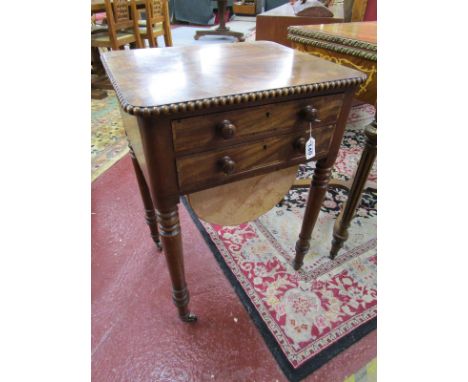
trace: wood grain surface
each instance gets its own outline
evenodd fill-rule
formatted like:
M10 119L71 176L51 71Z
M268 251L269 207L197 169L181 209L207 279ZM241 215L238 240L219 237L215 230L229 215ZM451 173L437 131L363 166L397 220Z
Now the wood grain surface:
M217 149L178 158L176 162L180 189L185 193L212 185L232 182L240 178L254 175L256 171L265 172L289 166L305 161L305 150L299 143L301 138L308 139L309 135L309 129L305 129L300 132L284 135L277 134L271 137L249 143L240 144L223 149ZM334 124L313 129L312 134L316 141L316 154L315 159L322 157L327 153L334 130ZM234 163L234 170L230 173L224 172L220 161L225 157L229 157Z
M226 225L236 225L251 221L262 215L278 204L289 190L296 177L298 166L295 166L246 179L226 185L216 187L188 195L188 200L192 208L195 212L202 220L215 224Z
M342 94L328 96L309 98L277 104L269 104L257 107L246 108L238 111L224 112L175 120L172 124L175 149L178 153L196 149L200 150L231 145L250 138L255 139L258 134L275 134L277 129L284 132L288 129L303 129L308 127L309 123L300 113L307 106L312 106L317 109L319 122L313 124L313 128L335 123L340 111L343 98ZM224 138L220 129L220 124L224 121L230 121L235 127L235 132L228 138Z
M242 44L214 44L198 46L176 47L169 49L143 49L109 52L102 54L102 60L118 94L122 103L141 108L147 108L184 102L207 99L214 97L242 94L312 84L356 78L360 79L364 77L362 73L282 46L272 42L263 41L259 42L246 42Z
M306 32L320 32L328 35L337 36L353 40L361 41L365 41L373 44L377 44L377 22L352 22L348 23L325 24L321 25L307 25L301 26L301 29Z
M214 218L223 221L226 214L235 214L234 222L253 217L278 201L289 187L295 175L295 166L306 161L304 147L309 135L309 120L313 125L312 134L316 140L317 169L311 186L302 228L296 250L296 269L300 266L309 246L309 240L321 206L332 167L336 159L355 90L366 78L363 73L269 42L227 44L111 52L103 55L103 64L116 92L122 107L126 132L135 155L134 161L146 211L150 209L149 200L153 202L157 217L159 234L162 242L173 287L172 295L181 319L192 323L197 319L188 308L189 294L185 277L181 233L177 207L181 196L211 189L211 193L198 193L200 203L192 201L199 211L207 217L220 210ZM222 142L213 136L218 130L221 122ZM257 198L240 200L241 193ZM221 207L211 203L219 196ZM251 207L250 203L261 204L258 209ZM240 202L239 211L232 211Z

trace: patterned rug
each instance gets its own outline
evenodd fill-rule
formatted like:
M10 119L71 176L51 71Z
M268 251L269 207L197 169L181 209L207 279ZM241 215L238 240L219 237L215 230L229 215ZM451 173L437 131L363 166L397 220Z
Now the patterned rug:
M92 109L91 116L91 158L92 182L100 175L114 164L128 152L127 142L118 105L118 101L113 91L107 91L108 96L101 100L91 99L91 105Z
M334 167L332 171L332 179L347 181L351 180L356 169L364 146L365 137L362 131L364 126L372 122L374 114L374 110L373 106L366 104L355 106L351 109L347 123L346 129L338 156ZM300 165L297 178L302 179L311 178L315 167L315 162L311 162L306 165ZM367 187L377 188L377 163L375 162L371 172L367 181Z
M303 268L299 271L293 270L294 249L300 228L307 198L307 187L290 190L281 206L277 206L254 221L236 226L220 226L200 221L186 204L195 222L252 318L260 330L266 342L288 379L292 381L300 380L375 328L377 315L376 272L377 259L376 248L377 193L375 189L367 188L360 206L349 230L349 238L335 260L328 259L332 235L333 225L347 193L343 189L329 188L313 234L309 253L305 256ZM372 120L373 108L367 105L354 107L350 116L342 146L333 174L335 178L347 179L351 177L361 153L364 139L361 128ZM314 165L303 165L299 170L298 177L311 177ZM375 167L369 178L375 184L377 175Z

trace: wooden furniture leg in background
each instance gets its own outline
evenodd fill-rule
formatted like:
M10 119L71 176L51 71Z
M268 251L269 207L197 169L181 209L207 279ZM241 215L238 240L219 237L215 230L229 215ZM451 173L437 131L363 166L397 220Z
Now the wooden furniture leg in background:
M217 0L218 7L219 27L214 30L200 30L195 33L194 39L197 40L202 36L209 35L222 35L231 36L237 38L240 42L244 41L244 34L240 32L230 31L230 29L225 26L225 22L224 17L227 0Z
M91 99L102 99L107 97L107 91L101 88L96 85L97 81L101 80L101 79L106 77L105 71L101 62L99 49L95 47L91 47L92 70L92 74L97 78L94 82L92 79L91 90Z
M295 248L296 252L294 263L294 269L299 270L303 263L304 256L308 252L310 245L310 238L320 211L330 178L333 163L329 164L328 158L317 161L315 170L310 187L306 208L304 215L301 231Z
M157 247L161 252L162 248L160 238L157 225L156 213L149 189L140 167L137 161L132 147L129 144L130 153L141 196L144 205L146 221L150 229L151 236Z
M366 142L351 188L348 195L348 198L342 210L335 223L333 233L332 247L330 253L330 258L334 259L348 237L348 229L360 201L363 190L372 167L377 153L377 122L375 121L365 128Z
M172 283L173 290L172 295L174 303L178 309L181 320L187 322L194 322L198 319L194 314L190 313L188 306L189 300L189 294L185 279L185 274L183 258L183 252L179 217L178 212L178 204L164 208L158 207L157 212L157 217L159 226L159 230L163 243L164 250L169 271Z
M112 84L108 78L104 68L101 60L99 48L95 47L91 47L92 65L91 93L91 99L101 99L106 98L108 94L106 90L113 90Z
M91 47L91 53L92 65L94 70L94 74L102 76L106 75L100 56L99 48L95 47Z

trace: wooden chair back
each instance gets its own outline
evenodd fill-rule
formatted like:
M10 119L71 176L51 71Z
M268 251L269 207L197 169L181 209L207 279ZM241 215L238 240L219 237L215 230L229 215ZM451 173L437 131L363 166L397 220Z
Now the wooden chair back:
M163 10L163 1L161 0L146 0L146 11L147 9L146 15L147 21L154 23L164 21Z
M117 31L132 29L135 36L135 41L138 48L143 47L139 33L138 24L138 15L136 7L136 1L134 0L112 0L105 0L105 4L107 20L112 49L119 49L117 41ZM130 4L130 10L128 9Z
M146 20L147 36L149 43L151 47L156 47L157 43L154 36L153 29L154 25L161 22L163 25L163 29L165 44L167 46L172 46L172 40L170 26L170 22L168 4L168 0L146 0L145 4L146 12Z

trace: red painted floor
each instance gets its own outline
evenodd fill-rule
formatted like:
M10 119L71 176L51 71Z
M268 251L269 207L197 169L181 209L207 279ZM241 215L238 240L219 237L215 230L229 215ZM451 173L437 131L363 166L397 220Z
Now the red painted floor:
M92 184L92 378L93 382L123 381L287 381L263 340L182 204L179 209L181 217L187 279L191 294L191 308L200 320L195 324L184 324L178 318L171 299L171 288L163 254L157 250L151 239L143 216L142 207L130 159L127 155ZM306 378L305 381L342 382L346 377L361 368L376 355L376 335L374 331Z

